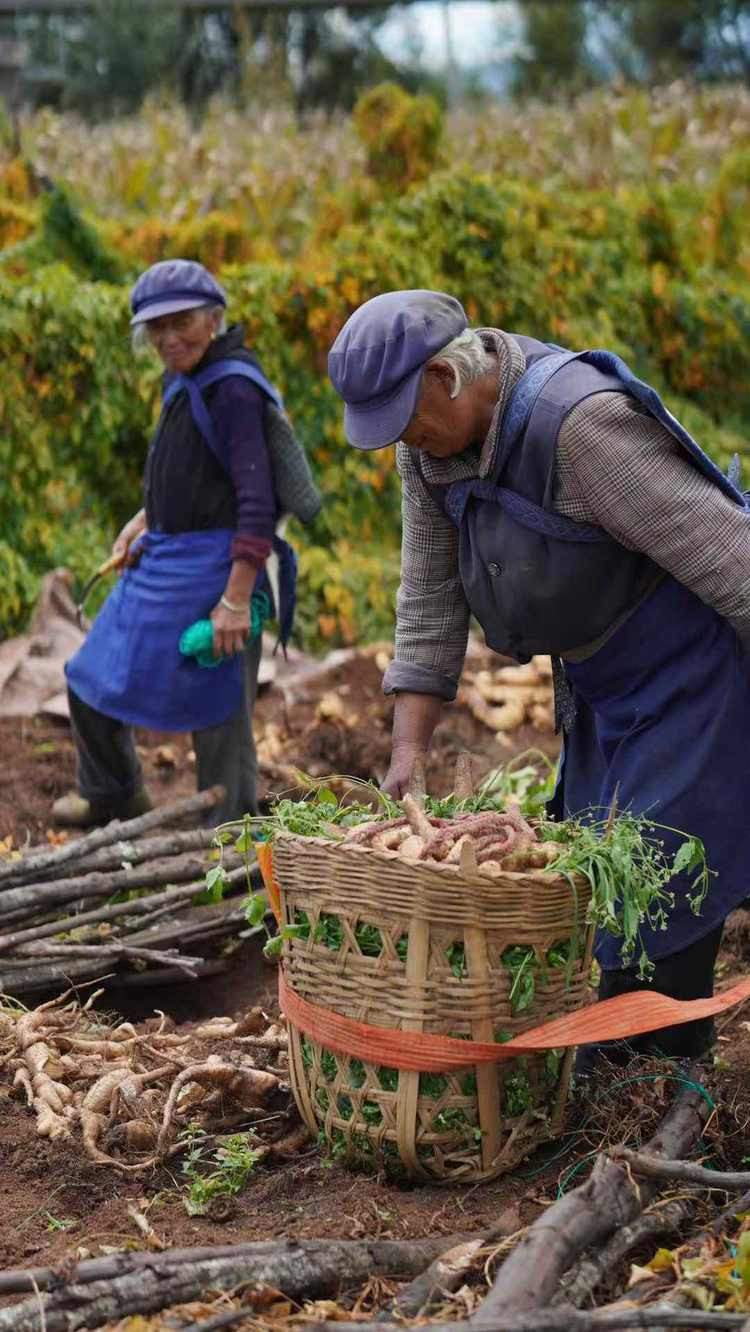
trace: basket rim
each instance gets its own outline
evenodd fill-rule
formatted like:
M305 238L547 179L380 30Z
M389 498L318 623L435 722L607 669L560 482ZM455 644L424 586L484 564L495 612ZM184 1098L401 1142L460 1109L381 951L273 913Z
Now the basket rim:
M590 888L589 880L583 875L577 874L568 876L560 873L552 874L540 868L517 871L504 869L500 875L473 874L469 875L462 874L460 865L437 861L406 860L395 850L372 847L353 842L334 841L318 836L309 837L282 829L275 834L271 846L282 842L300 847L313 845L333 854L340 854L345 850L347 855L362 854L391 864L396 861L401 866L408 866L418 871L440 872L466 884L501 885L505 879L514 885L531 882L547 886L574 885Z

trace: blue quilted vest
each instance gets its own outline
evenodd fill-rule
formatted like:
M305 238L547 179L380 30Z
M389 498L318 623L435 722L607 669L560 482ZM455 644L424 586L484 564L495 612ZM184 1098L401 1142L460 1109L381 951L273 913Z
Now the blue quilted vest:
M526 662L535 653L560 657L592 642L637 604L662 571L646 556L628 550L598 526L573 521L554 512L553 501L557 439L566 416L585 398L603 391L629 392L663 423L684 448L695 465L743 508L747 501L737 485L735 466L726 478L666 408L654 390L636 378L620 358L607 351L572 352L520 335L513 335L526 355L526 368L507 405L497 443L492 475L488 479L457 482L448 486L424 482L435 501L459 528L459 571L470 608L484 630L488 645L497 652Z

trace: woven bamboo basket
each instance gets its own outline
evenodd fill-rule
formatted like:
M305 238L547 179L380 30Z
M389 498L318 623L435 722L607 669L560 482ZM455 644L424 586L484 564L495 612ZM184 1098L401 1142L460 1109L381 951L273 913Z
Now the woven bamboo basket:
M549 1019L567 1014L586 1003L592 937L585 924L589 885L538 872L508 873L499 878L463 874L458 867L407 862L391 852L283 834L274 842L273 867L281 898L282 925L297 925L305 937L286 938L282 965L286 989L315 1006L374 1027L489 1042L503 1041ZM387 1170L391 1176L450 1182L491 1179L511 1169L541 1143L559 1134L569 1086L572 1052L528 1055L436 1075L399 1070L338 1053L317 1043L289 1021L291 1082L301 1115L313 1133L322 1135L334 1157ZM511 1011L511 976L501 957L513 945L531 946L537 963L533 999L521 1013ZM567 968L547 966L548 950L560 944L571 947Z

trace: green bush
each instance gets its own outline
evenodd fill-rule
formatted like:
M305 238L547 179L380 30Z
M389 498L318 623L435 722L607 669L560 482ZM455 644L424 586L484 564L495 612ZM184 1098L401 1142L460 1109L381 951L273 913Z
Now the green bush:
M380 150L394 152L394 178L378 186L357 166L344 190L328 168L307 220L300 221L298 180L275 180L268 218L243 203L139 222L133 208L96 230L91 214L82 221L60 197L52 210L27 195L18 164L0 174L0 206L37 214L37 232L20 240L13 230L0 260L0 342L4 371L0 389L0 633L22 625L41 573L64 560L81 579L102 557L120 523L138 508L147 441L158 411L158 366L132 356L128 328L127 284L103 281L119 263L132 276L138 267L140 225L144 264L178 243L217 268L229 295L231 317L240 319L269 376L279 384L324 496L325 508L312 529L292 532L301 556L299 625L307 646L331 645L391 635L400 537L400 491L391 449L361 454L344 443L341 404L326 377L327 348L352 309L381 290L417 286L448 290L464 302L470 319L574 346L609 346L664 394L673 411L724 466L735 451L745 454L750 414L750 254L746 242L749 183L747 150L735 145L722 164L711 164L707 130L703 166L706 189L663 173L651 188L625 163L622 183L573 177L559 146L563 127L553 115L547 140L542 119L528 150L555 168L545 185L526 180L514 145L513 171L503 170L501 154L487 171L466 160L457 170L439 168L439 118L412 99L393 104L379 140L372 109L386 94L379 88L358 112L373 170ZM634 138L647 131L636 100L619 105ZM717 117L716 105L703 93L696 114ZM702 127L684 130L694 161ZM670 127L671 152L688 151Z

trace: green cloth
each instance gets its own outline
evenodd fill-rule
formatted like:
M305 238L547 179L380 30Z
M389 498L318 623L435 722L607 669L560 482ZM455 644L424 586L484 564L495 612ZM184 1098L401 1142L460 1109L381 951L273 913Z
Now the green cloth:
M199 666L209 669L216 668L227 659L224 654L216 657L213 652L213 626L210 620L204 619L194 623L185 630L179 639L179 649L182 656L194 656ZM250 606L251 615L250 640L258 638L262 634L264 623L272 617L269 598L265 592L257 592L252 595Z

